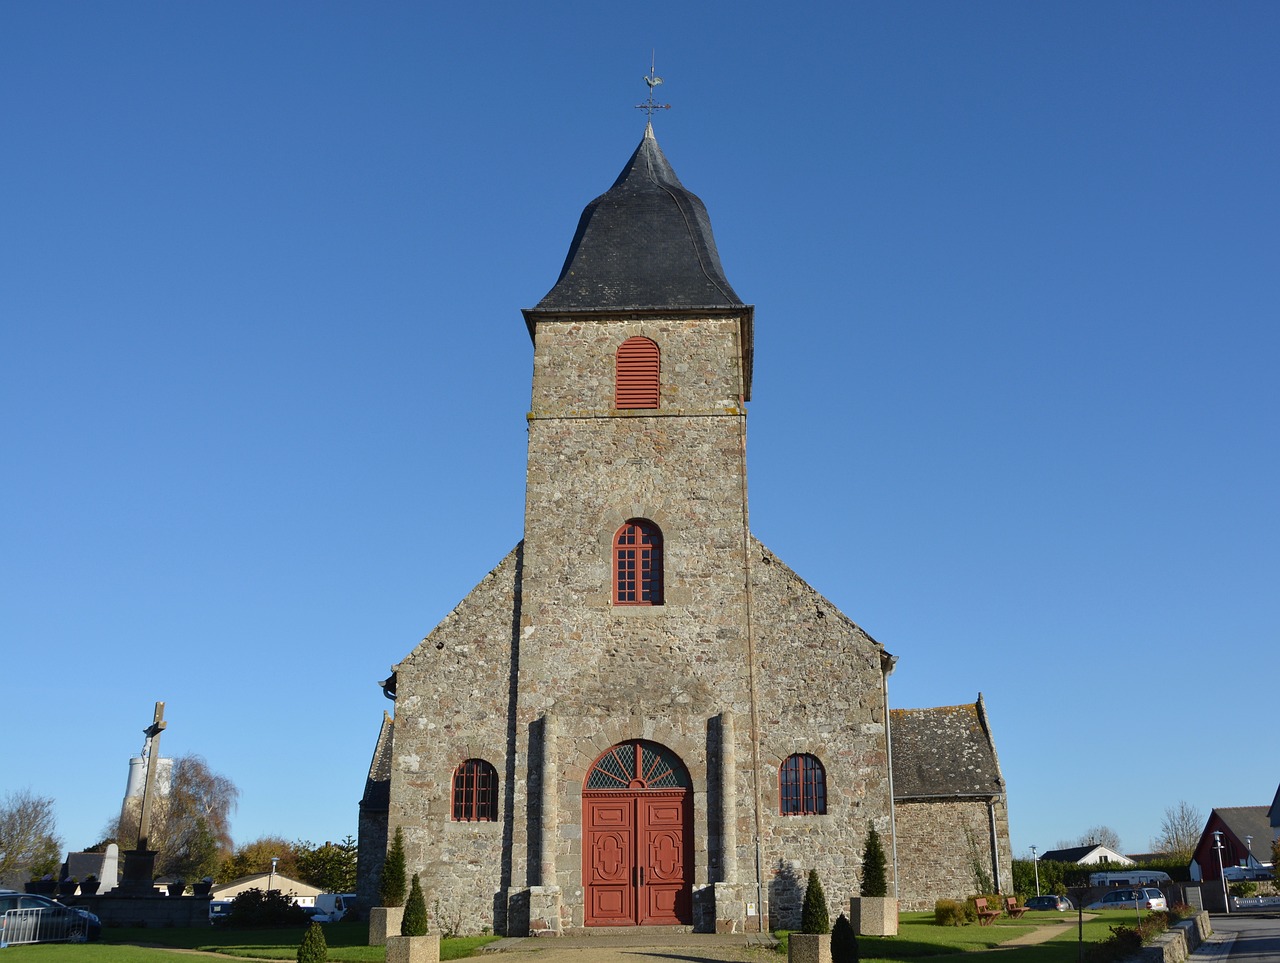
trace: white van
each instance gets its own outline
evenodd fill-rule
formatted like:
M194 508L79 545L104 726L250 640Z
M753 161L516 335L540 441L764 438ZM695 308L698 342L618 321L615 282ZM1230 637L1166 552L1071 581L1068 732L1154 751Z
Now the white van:
M1091 886L1105 886L1109 887L1122 886L1129 887L1152 886L1160 886L1171 882L1171 878L1167 873L1160 871L1147 871L1136 868L1126 871L1113 871L1092 873L1089 878Z
M315 899L314 912L310 918L316 922L336 922L342 919L350 913L354 917L354 911L358 901L356 893L346 893L340 894L327 893L318 895Z

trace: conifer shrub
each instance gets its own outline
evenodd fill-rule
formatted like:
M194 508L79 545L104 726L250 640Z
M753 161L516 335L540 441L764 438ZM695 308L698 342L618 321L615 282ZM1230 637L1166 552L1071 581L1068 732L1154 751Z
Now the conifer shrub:
M322 928L319 923L312 922L308 928L299 946L296 957L297 963L327 963L328 959L327 945Z
M886 859L879 836L874 826L869 824L863 855L861 895L865 897L886 897L888 892L886 869Z
M416 872L412 878L409 894L405 906L401 924L401 936L425 936L428 931L428 920L425 900L420 883L419 876Z
M856 935L852 925L845 914L841 913L838 918L831 934L831 953L832 963L858 963L859 957Z
M403 833L401 827L396 827L392 844L388 850L382 870L379 886L379 896L382 907L398 907L404 905L406 896L406 865L403 842Z
M824 890L815 870L810 869L807 886L802 909L801 932L805 934L818 934L825 935L830 932L830 920Z

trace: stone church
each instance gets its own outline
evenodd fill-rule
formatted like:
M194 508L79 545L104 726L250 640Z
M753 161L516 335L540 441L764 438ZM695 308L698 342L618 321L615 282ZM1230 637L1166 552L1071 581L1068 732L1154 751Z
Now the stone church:
M934 867L927 842L911 851L912 890L923 900L972 892L974 856L1007 891L1010 876L1004 786L980 704L952 715L938 746L982 745L960 781L939 779L928 724L910 742L919 765L892 760L887 679L897 660L758 541L749 528L746 475L746 403L751 399L754 313L725 278L704 203L681 184L649 127L612 187L585 207L558 280L536 306L523 312L533 352L524 536L436 628L396 665L383 687L396 706L379 735L360 813L360 884L364 905L373 905L390 831L403 829L409 872L419 872L436 928L452 932L561 933L584 927L679 925L702 931L750 931L797 924L807 872L816 868L836 913L859 890L860 856L869 827L875 826L890 854L891 895L900 885L893 774L904 763L917 774L912 802L944 807L911 822L925 832L950 825L945 806L971 806L975 829Z

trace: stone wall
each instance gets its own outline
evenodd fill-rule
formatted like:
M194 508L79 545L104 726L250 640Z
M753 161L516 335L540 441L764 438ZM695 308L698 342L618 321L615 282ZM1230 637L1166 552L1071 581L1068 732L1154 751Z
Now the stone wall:
M397 690L388 829L403 828L408 875L419 872L432 924L472 932L503 925L503 891L510 872L511 795L512 763L509 753L509 692L513 668L513 620L517 611L521 550L518 545L397 667ZM452 775L457 766L468 758L484 759L496 768L499 779L499 806L505 818L492 822L456 822L451 819Z
M421 873L429 910L442 930L563 931L584 925L583 782L598 756L631 738L656 741L678 755L691 776L694 916L700 929L747 928L747 903L769 904L778 925L794 925L809 868L819 870L835 916L856 892L864 834L870 822L887 838L890 830L882 648L749 535L747 529L741 316L545 321L536 323L524 541L399 665L389 825L404 827L409 871ZM659 525L664 535L665 600L661 606L615 606L612 601L612 538L622 523L639 516ZM652 338L661 351L661 408L655 411L613 410L614 352L635 334ZM492 823L452 822L448 795L453 769L466 758L484 758L499 770L501 819ZM787 755L813 752L827 770L827 814L780 816L777 771ZM763 875L757 882L757 827Z
M978 892L978 865L995 882L994 858L991 837L991 817L988 800L962 800L899 802L895 808L900 908L904 911L931 910L937 899L963 900ZM998 846L1000 892L1012 894L1012 861L1005 799L994 799Z

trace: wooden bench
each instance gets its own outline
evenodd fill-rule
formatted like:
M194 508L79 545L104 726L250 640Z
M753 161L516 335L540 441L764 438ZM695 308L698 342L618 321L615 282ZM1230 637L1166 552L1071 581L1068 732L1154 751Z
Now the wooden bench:
M986 898L976 898L975 903L980 925L989 925L997 918L1002 915L1001 911L997 909L989 909Z
M1018 906L1016 897L1006 897L1006 912L1011 918L1018 919L1027 911L1027 907L1023 906Z

